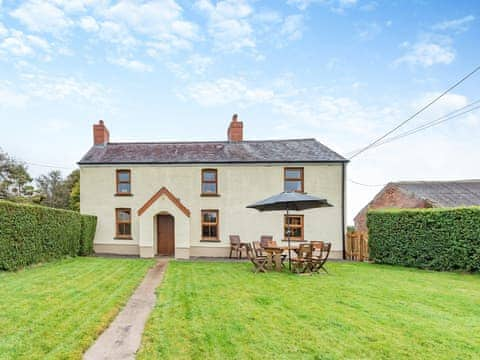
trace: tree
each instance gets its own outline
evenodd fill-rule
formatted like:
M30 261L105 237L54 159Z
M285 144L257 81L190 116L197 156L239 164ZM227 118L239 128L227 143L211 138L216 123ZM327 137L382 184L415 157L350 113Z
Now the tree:
M70 191L67 182L62 179L61 172L57 170L53 170L46 175L42 175L36 179L37 186L41 197L40 202L41 205L57 208L68 209L69 205L70 195Z
M70 191L69 208L72 210L76 211L80 211L80 173L79 169L75 169L67 178L67 186L69 187Z
M74 211L80 211L80 183L78 182L76 183L75 183L70 193L70 209Z
M29 185L32 181L32 179L25 164L14 159L0 149L0 198L11 200L15 200L18 198L25 198L33 195L33 188Z

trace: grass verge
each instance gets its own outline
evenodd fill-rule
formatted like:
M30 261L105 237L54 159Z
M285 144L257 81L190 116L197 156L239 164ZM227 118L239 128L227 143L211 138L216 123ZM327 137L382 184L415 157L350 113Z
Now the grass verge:
M426 359L472 359L480 355L480 277L476 275L432 272L398 267L356 263L328 263L330 274L306 277L283 273L252 274L251 264L237 263L171 262L158 293L158 300L144 334L138 359L227 359L284 359L291 358L314 359L342 359L346 358L395 359L421 358Z
M153 262L136 259L113 259L80 257L72 259L67 259L29 268L13 273L0 272L0 359L80 359L83 353L109 324L129 298L142 279Z

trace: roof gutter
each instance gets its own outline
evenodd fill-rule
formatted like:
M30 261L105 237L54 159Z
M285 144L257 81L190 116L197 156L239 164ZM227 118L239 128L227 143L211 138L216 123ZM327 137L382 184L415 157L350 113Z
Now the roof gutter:
M208 164L273 164L292 163L299 164L297 163L316 164L345 164L349 162L349 160L346 159L342 160L324 160L320 161L302 160L269 161L216 161L178 162L170 161L172 162L155 162L151 161L133 162L89 162L81 161L77 162L77 165L170 165L174 164L181 165Z

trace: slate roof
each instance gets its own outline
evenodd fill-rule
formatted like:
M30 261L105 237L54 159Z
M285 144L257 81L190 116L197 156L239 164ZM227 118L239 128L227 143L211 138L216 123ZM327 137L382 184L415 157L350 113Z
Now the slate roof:
M417 181L399 182L391 183L403 191L426 200L436 207L447 207L470 206L480 206L480 180L461 180L459 181Z
M110 143L94 146L87 152L79 162L80 165L93 164L174 164L213 163L246 163L303 162L347 162L348 160L314 139L296 139L292 140L275 140L230 142L226 141L210 142L163 142L141 143Z

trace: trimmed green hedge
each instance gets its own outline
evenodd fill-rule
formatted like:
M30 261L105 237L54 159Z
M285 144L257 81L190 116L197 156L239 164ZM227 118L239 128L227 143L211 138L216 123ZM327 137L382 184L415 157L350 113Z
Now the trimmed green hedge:
M97 222L97 217L89 215L81 215L81 219L82 223L80 240L79 253L80 256L85 256L93 254L93 242L95 234Z
M32 205L17 204L0 200L0 270L14 270L25 266L66 256L74 256L91 253L96 223L96 217L82 215L76 212Z
M480 271L480 207L469 207L467 208L433 209L394 209L369 211L367 215L367 224L369 231L369 250L370 258L376 262L380 263L401 265L443 271L457 270L470 271Z

